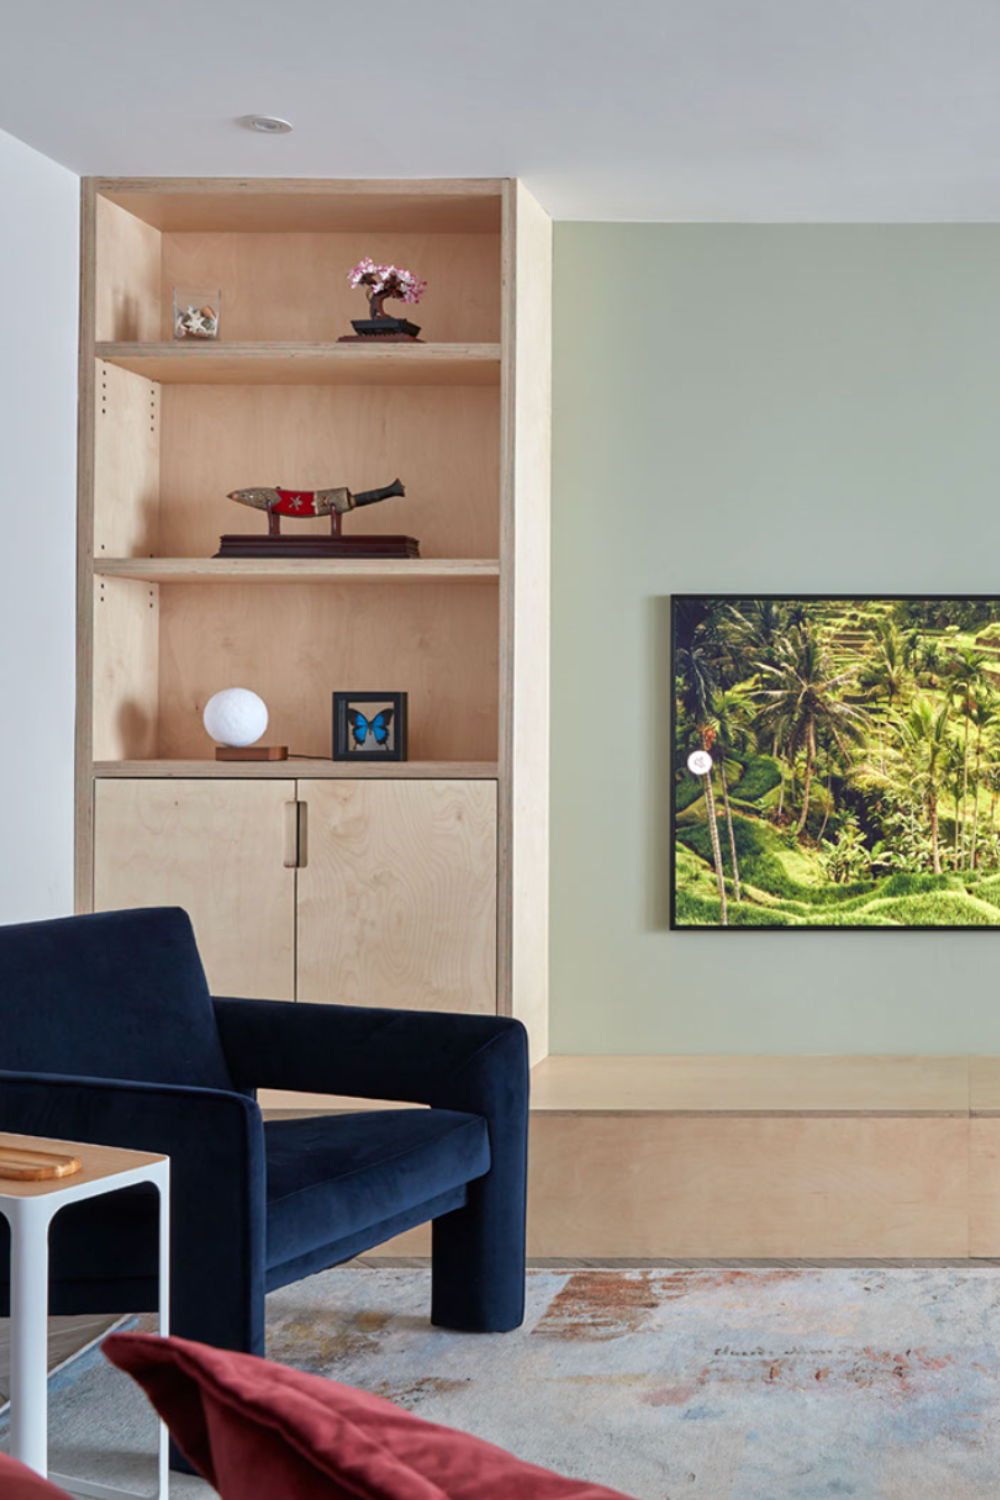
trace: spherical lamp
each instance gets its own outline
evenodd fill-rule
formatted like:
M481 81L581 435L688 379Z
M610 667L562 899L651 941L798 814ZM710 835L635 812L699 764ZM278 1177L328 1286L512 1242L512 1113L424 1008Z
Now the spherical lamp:
M264 702L256 693L244 688L230 688L215 693L206 704L203 714L204 727L211 738L223 746L241 748L254 744L266 731L268 724L268 711Z

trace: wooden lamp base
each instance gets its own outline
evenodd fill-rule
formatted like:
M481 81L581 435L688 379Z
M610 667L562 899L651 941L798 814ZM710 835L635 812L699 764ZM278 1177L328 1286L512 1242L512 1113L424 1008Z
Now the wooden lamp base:
M284 761L288 759L288 746L268 746L254 745L243 747L231 747L218 745L215 752L217 761L235 762L240 761Z

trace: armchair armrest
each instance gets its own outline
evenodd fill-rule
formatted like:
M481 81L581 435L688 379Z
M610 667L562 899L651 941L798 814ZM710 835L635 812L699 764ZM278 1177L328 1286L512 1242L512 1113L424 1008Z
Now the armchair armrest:
M225 1153L230 1171L239 1169L245 1178L256 1156L263 1181L263 1134L259 1108L244 1095L222 1090L58 1074L38 1074L0 1069L0 1129L171 1155L192 1153L200 1159Z
M488 1115L503 1106L525 1107L527 1083L527 1034L519 1021L488 1016L309 1003L218 998L213 1001L227 1064L238 1088L259 1087L403 1101Z
M32 1074L0 1069L0 1129L169 1155L171 1163L172 1276L175 1332L213 1342L211 1287L223 1281L233 1289L263 1282L265 1259L265 1163L263 1122L257 1105L239 1092L68 1075ZM246 1325L236 1332L228 1324L218 1329L218 1342L224 1347L244 1338L243 1346L263 1353L263 1309L253 1313L254 1298L246 1296ZM197 1325L187 1328L186 1309L197 1308Z
M488 1124L491 1156L490 1171L468 1185L468 1205L434 1221L432 1321L446 1327L495 1332L518 1326L523 1317L529 1072L526 1030L519 1022L503 1018L321 1004L255 1001L221 998L213 1002L229 1071L239 1087L255 1086L405 1101L482 1115Z

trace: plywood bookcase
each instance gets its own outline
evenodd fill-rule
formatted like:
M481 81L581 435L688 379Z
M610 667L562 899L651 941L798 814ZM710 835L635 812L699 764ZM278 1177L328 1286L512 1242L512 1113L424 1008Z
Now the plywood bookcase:
M547 1053L548 536L551 228L546 215L517 181L337 181L86 179L83 189L77 786L77 909L176 901L191 908L213 988L283 997L499 1011L527 1022L535 1060ZM226 492L253 484L367 489L400 475L408 496L365 511L363 529L419 536L419 560L215 560L220 533L264 527L264 517L235 508ZM333 689L407 690L410 694L410 762L353 768L330 761ZM338 344L366 307L345 276L363 254L410 266L429 283L417 317L425 344ZM269 741L288 744L296 758L278 764L217 764L200 715L213 691L238 684L258 691L270 707ZM173 286L220 286L223 296L219 342L192 345L171 340ZM407 923L420 941L401 941Z

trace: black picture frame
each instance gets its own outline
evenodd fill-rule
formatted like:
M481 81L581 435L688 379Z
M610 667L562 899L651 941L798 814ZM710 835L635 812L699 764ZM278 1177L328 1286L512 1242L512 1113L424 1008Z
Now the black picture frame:
M381 763L405 762L407 758L408 718L408 694L402 691L334 691L333 696L333 721L332 760L342 762ZM387 729L386 738L380 743L375 743L379 726ZM387 725L377 726L380 711L390 716ZM356 721L352 716L354 709L364 710Z
M698 925L678 920L677 895L678 812L675 794L675 759L678 747L677 663L678 641L677 616L679 607L707 602L737 606L763 600L781 604L814 604L826 602L841 605L854 605L861 611L866 605L903 603L993 605L1000 613L1000 593L908 593L865 590L852 593L816 592L688 592L670 595L670 649L668 777L669 793L668 847L669 859L669 914L668 927L671 932L839 932L843 933L984 932L1000 930L989 925L954 923L911 923L895 926L853 925L813 922L806 926L785 927L775 923L755 925Z

